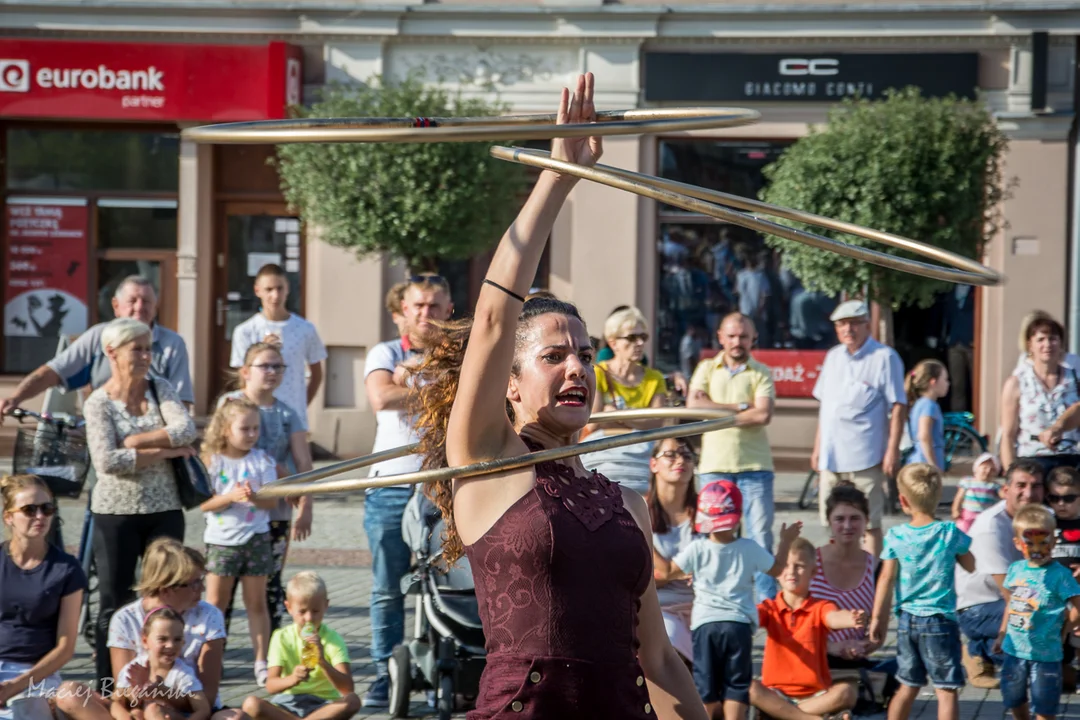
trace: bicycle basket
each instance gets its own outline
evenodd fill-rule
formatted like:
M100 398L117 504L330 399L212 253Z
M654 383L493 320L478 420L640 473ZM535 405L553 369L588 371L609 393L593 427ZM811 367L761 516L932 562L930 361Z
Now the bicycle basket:
M16 435L13 463L13 471L18 474L33 474L42 478L55 496L78 498L86 481L89 465L89 454L85 438L69 429L58 430L48 425L40 424L37 429L19 428Z

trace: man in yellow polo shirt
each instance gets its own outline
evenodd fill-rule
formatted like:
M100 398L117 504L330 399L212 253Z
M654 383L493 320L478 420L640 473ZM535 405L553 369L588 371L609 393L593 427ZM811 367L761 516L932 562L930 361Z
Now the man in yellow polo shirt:
M752 358L751 349L756 338L756 329L751 319L739 313L731 313L723 319L717 333L722 352L699 363L689 384L688 407L730 410L736 412L736 427L707 433L704 437L699 465L702 487L709 482L722 479L734 482L742 493L746 534L768 551L772 552L774 511L774 465L765 427L771 420L775 399L775 389L770 368ZM760 573L754 576L758 602L776 595L776 583L770 576Z

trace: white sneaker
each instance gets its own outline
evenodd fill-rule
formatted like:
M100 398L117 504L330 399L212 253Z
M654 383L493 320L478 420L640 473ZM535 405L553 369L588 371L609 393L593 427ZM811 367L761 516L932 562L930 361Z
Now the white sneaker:
M254 673L257 684L260 688L264 688L267 684L268 672L268 665L267 661L256 661L254 667Z

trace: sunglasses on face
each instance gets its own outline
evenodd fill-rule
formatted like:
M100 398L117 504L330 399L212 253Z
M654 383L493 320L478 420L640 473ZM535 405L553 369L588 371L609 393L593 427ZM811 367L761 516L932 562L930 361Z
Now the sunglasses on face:
M695 458L694 454L688 451L681 450L679 451L666 451L656 456L656 457L664 460L670 463L675 461L676 458L681 458L686 461L690 462L694 460Z
M285 364L272 363L268 364L254 364L250 367L270 373L277 373L282 372L288 367Z
M55 504L50 502L39 504L28 504L17 509L17 511L29 518L33 518L37 516L39 512L45 517L51 517L55 514L57 509Z
M200 576L200 577L187 583L172 586L172 589L178 590L191 589L199 589L205 585L205 576Z
M1049 494L1047 496L1047 501L1051 504L1063 503L1068 504L1072 503L1079 499L1080 499L1080 494L1067 494L1063 495Z
M640 342L644 343L648 341L649 337L649 333L634 333L618 338L618 339L626 341L632 343Z

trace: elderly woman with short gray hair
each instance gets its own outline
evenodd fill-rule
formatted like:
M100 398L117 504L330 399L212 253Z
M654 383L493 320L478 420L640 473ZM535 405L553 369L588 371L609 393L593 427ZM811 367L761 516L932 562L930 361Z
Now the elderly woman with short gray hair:
M170 382L150 375L151 328L138 320L124 318L112 321L102 332L101 347L111 366L111 378L91 394L84 405L88 446L97 478L91 501L94 523L93 546L99 581L100 608L97 624L97 671L100 690L112 675L107 640L112 612L134 599L133 590L137 562L153 539L164 536L184 541L184 516L170 459L194 455L195 425Z

